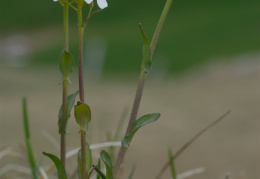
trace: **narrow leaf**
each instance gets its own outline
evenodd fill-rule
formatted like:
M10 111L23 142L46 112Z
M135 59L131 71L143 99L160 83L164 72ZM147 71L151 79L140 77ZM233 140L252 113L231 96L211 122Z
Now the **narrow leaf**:
M100 178L98 177L99 175L102 179L106 179L106 177L102 171L97 167L95 167L95 169L98 175L97 174L97 178Z
M100 170L101 168L101 162L99 158L97 166L95 167L96 170L96 167ZM100 179L100 175L98 174L96 178L96 179Z
M66 172L64 167L62 163L58 157L54 155L49 153L43 152L43 154L51 159L54 163L56 167L58 175L58 179L67 179Z
M151 53L150 52L150 46L149 41L147 37L144 32L142 27L140 23L139 26L143 40L143 54L142 65L142 69L143 71L144 69L145 73L149 73L151 71L152 63L151 59L150 58Z
M102 150L100 155L101 157L101 159L104 163L106 167L106 179L113 179L112 169L113 165L112 167L112 161L110 156L106 151Z
M86 166L85 164L86 168L86 174L87 176L90 169L91 169L92 163L92 155L91 151L90 146L87 142L86 145ZM81 155L81 149L79 149L78 154L78 174L80 179L82 178L81 175L81 160L82 162Z
M90 146L87 142L86 147L86 169L87 173L88 173L92 165L92 153L90 147Z
M135 170L136 166L134 165L132 168L132 169L128 178L129 179L133 179L133 177Z
M169 161L171 173L173 179L177 179L177 176L175 167L174 162L174 158L171 150L169 149L168 151Z
M75 102L75 99L79 92L77 90L77 92L70 94L67 98L68 103L67 104L67 109L68 115L67 113L68 118L65 125L65 130L66 134L70 134L69 133L67 129L68 124L68 120L70 117L70 113L73 106ZM62 124L61 126L62 120L62 104L59 110L58 117L58 119L59 133L61 133Z
M30 134L29 122L27 112L27 105L26 100L24 97L22 102L23 114L23 122L24 126L25 138L27 150L27 155L30 165L30 166L32 173L33 179L38 179L38 168L36 164L35 160L31 143Z
M63 77L63 79L69 80L69 76L73 71L73 64L74 66L73 58L71 54L65 50L64 49L61 53L60 57L59 66L60 71Z
M82 162L81 157L81 149L79 149L78 154L78 178L81 179L82 179L82 174L81 176L82 172L81 173L82 170L82 165L81 160Z
M80 128L80 132L84 132L84 133L88 132L88 125L91 120L91 113L90 109L88 105L84 103L78 102L77 105L74 106L74 115L75 113L76 122L79 124Z
M122 141L122 145L126 148L128 148L131 142L134 135L137 131L137 130L143 126L155 121L160 117L160 113L155 113L151 114L148 114L143 116L136 120L133 126L133 128L129 134L130 135L125 136L123 140Z

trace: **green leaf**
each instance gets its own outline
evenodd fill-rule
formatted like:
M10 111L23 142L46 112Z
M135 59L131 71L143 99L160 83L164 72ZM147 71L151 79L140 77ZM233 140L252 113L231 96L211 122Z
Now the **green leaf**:
M74 106L74 112L77 124L78 123L80 127L80 134L81 132L85 133L88 132L88 125L91 120L91 113L90 109L88 105L84 103L82 103L78 101L77 105Z
M97 164L97 167L95 167L95 170L97 171L96 168L98 168L100 170L101 169L101 162L100 159L98 159L98 164ZM96 179L100 179L100 175L99 174L96 176ZM101 172L103 174L103 173ZM105 175L104 176L105 177ZM98 172L97 172L98 173ZM102 179L103 179L103 178Z
M78 154L78 178L81 179L82 177L81 173L82 174L81 170L82 172L82 167L81 163L82 165L81 158L81 149L79 149Z
M133 179L133 177L135 170L136 166L134 165L132 168L132 169L128 178L129 179Z
M70 53L65 50L63 50L60 55L59 68L64 80L68 80L69 82L69 76L73 71L73 66L74 64L73 57Z
M25 98L24 97L22 101L23 115L23 122L24 126L25 138L27 150L27 155L30 165L30 166L32 173L33 179L37 179L39 178L38 173L38 168L36 164L33 152L33 149L31 144L30 133L29 122L27 112L27 103Z
M104 163L106 167L106 179L113 179L112 169L113 165L112 167L112 161L110 155L104 150L102 150L100 155L101 157L101 159Z
M150 58L151 55L150 50L150 46L149 41L147 37L144 32L142 27L140 23L139 26L143 40L143 52L142 67L141 67L144 72L148 74L151 70L152 64L152 62Z
M58 174L58 179L67 179L66 172L64 167L62 163L59 158L52 154L47 153L43 152L43 154L51 159L54 163L56 167Z
M86 145L86 172L87 170L86 174L87 175L88 175L90 168L91 170L92 162L92 156L90 147L88 143ZM78 172L79 178L83 178L81 176L81 160L82 162L81 157L81 149L79 149L78 154ZM88 177L86 176L86 177L87 179Z
M106 179L106 177L102 171L99 169L101 168L95 167L95 171L96 171L98 175L97 174L97 179L99 179L99 175L102 179Z
M172 153L173 152L169 149L168 151L169 159L170 168L172 176L173 179L177 179L176 168L175 170L174 159Z
M90 146L87 142L86 145L86 172L87 170L86 174L87 175L88 175L90 168L91 170L92 162L92 155L91 151ZM81 163L82 159L81 161L81 149L79 149L78 154L78 174L80 179L82 178L81 175L81 165L82 167ZM88 177L86 176L86 177L87 179Z
M86 147L86 168L87 174L91 168L92 164L92 153L90 147L90 146L87 142Z
M122 145L126 148L128 148L131 142L134 135L137 131L137 130L143 126L148 124L149 123L156 121L160 116L160 113L154 113L152 114L147 114L143 116L136 120L130 133L128 134L130 135L125 136L123 140L122 141Z
M77 90L77 92L70 94L67 98L67 117L68 117L66 121L65 128L65 129L66 134L70 134L69 133L67 129L68 124L68 120L70 117L70 113L73 106L75 102L75 99L79 92ZM59 110L58 117L59 134L60 133L61 133L62 124L61 126L62 120L62 104Z

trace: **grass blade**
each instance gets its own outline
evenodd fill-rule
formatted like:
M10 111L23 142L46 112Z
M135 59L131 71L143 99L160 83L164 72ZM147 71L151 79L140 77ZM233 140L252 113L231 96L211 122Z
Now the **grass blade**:
M38 168L36 164L35 160L31 143L30 135L30 131L28 118L27 109L27 105L26 98L23 98L22 102L23 114L23 120L24 126L25 138L27 150L27 154L31 169L32 173L33 179L38 179Z
M133 177L135 170L136 166L134 165L132 168L132 169L128 178L129 179L133 179Z
M169 161L171 173L173 179L177 179L176 168L175 170L174 159L172 153L172 152L169 148L168 153L169 157Z
M203 134L211 128L218 123L228 115L231 111L232 110L228 110L227 112L223 114L223 115L200 131L191 139L176 152L173 156L174 160L184 151L196 140ZM165 172L169 165L169 162L166 162L160 170L157 176L156 175L156 179L160 179L162 176L164 172Z

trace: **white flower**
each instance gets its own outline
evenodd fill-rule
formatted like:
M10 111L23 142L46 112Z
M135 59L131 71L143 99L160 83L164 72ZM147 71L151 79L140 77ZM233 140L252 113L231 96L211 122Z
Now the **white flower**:
M107 1L105 0L97 0L97 2L98 6L102 9L106 8L108 5ZM93 2L93 0L85 0L87 4L89 4Z
M52 0L56 2L57 1L59 0Z

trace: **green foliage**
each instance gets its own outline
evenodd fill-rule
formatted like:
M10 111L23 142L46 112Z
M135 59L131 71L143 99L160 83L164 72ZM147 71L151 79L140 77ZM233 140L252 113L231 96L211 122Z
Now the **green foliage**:
M70 117L70 113L73 106L75 102L75 99L78 94L78 90L77 92L70 94L67 98L67 113L68 111L67 118L68 116L65 126L65 130L66 134L69 134L68 129L67 131L68 120ZM62 104L59 110L58 117L59 134L60 132L61 134L62 123L61 125L62 121Z
M106 177L104 173L102 172L100 168L96 167L95 168L95 169L98 175L97 174L97 179L99 179L101 176L102 179L106 179Z
M99 158L98 161L97 167L94 168L102 169L101 168L101 162ZM100 175L98 174L96 177L96 179L100 179ZM105 176L104 175L104 177L105 177Z
M174 159L171 149L168 150L169 161L171 173L173 179L177 179L177 176L175 167L174 163Z
M106 167L106 179L113 179L112 169L113 165L112 167L112 161L110 156L106 151L102 150L100 154L101 159L104 163Z
M37 179L39 178L38 173L38 166L36 164L33 152L33 149L31 144L30 133L29 123L27 111L27 103L25 98L24 97L22 101L23 115L23 122L24 126L25 138L27 150L27 155L30 165L30 166L32 173L33 179Z
M155 113L151 114L147 114L143 116L136 120L132 129L130 133L128 134L130 135L125 136L123 140L122 141L122 145L126 148L128 148L131 142L134 135L137 131L139 128L157 120L160 116L160 114L158 113Z
M128 178L129 179L133 179L134 172L135 172L136 167L135 164L132 168L132 169Z
M54 155L49 153L43 152L43 154L51 159L54 163L56 167L58 175L58 179L67 179L66 172L64 167L62 163L58 157Z
M92 153L90 147L90 146L87 142L86 147L86 172L87 170L86 175L87 175L86 177L87 179L88 173L92 165ZM82 178L81 173L81 168L82 170L81 163L82 159L81 158L81 149L79 149L78 154L78 174L80 179Z
M81 132L85 133L88 132L88 125L91 120L91 113L90 108L87 104L79 102L78 101L77 105L74 106L74 111L76 122L79 124L80 128L80 134Z
M69 76L73 71L73 67L74 63L73 58L71 54L65 50L63 50L60 55L59 68L61 73L63 77L63 80L68 80L69 82Z
M152 64L152 62L150 58L151 55L150 50L150 45L147 37L144 32L142 27L140 23L139 26L141 33L143 41L143 51L142 68L141 66L142 71L143 71L148 74L151 70Z

